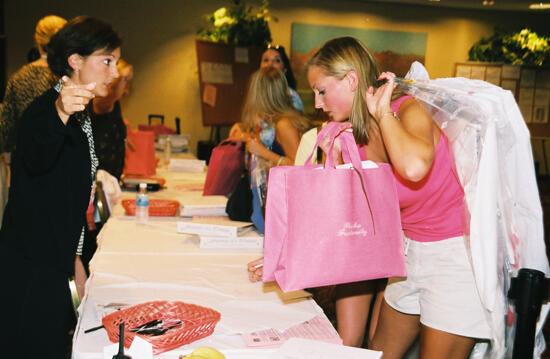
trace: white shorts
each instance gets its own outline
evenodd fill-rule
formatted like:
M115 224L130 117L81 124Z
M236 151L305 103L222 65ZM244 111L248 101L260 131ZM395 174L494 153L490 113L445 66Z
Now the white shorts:
M463 237L456 237L440 241L432 242L421 242L410 240L406 243L407 253L407 278L393 278L389 280L385 293L385 300L391 307L400 312L408 314L420 315L420 322L425 326L457 335L478 338L490 338L490 328L475 285L473 274L466 250Z

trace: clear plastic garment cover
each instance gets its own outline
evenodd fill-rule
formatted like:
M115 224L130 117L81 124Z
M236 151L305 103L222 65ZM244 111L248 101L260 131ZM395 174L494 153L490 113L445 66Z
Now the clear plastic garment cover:
M460 78L446 78L430 80L423 66L415 61L405 79L396 79L397 87L421 101L448 138L455 162L456 173L465 191L466 244L471 261L478 290L492 329L491 347L486 344L476 345L471 358L496 358L511 357L511 350L515 328L511 320L504 319L514 311L510 309L507 295L512 277L516 276L520 268L531 268L542 272L548 277L550 273L544 242L542 209L537 186L529 132L511 92L483 81ZM535 357L539 357L545 347L541 327L549 311L547 303L542 309L537 328Z

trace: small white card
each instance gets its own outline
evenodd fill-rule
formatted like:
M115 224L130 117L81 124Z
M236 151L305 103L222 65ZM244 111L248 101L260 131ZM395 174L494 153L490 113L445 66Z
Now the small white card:
M240 234L237 236L222 236L200 235L200 248L203 249L262 249L263 247L264 237L252 229L244 234Z
M153 354L152 345L148 342L138 336L135 336L129 349L125 350L125 354L129 356L133 359L153 359ZM112 357L118 353L119 345L117 344L113 344L104 347L103 354L104 359L112 359Z

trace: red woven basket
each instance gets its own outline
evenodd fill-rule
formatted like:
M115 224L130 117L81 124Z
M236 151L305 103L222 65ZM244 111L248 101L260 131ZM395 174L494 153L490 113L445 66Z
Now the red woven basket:
M128 349L136 334L153 345L153 354L159 354L179 347L210 335L213 333L215 327L221 316L219 312L209 308L177 301L153 301L140 304L114 312L104 317L102 321L111 342L118 343L119 337L119 325L124 322L124 346ZM164 334L156 336L137 334L130 330L153 320L174 321L181 321L183 324L166 331Z
M149 199L149 216L175 216L179 208L179 202L174 200L160 199ZM122 202L122 206L124 207L126 214L131 216L135 215L136 207L136 199L123 199Z

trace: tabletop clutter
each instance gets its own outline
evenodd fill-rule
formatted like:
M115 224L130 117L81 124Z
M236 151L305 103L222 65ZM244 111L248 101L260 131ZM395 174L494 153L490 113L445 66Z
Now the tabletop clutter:
M159 354L189 343L212 334L216 324L220 319L220 313L212 309L188 303L173 301L152 301L128 307L112 313L102 318L102 323L112 342L118 342L121 335L119 331L119 325L124 324L125 328L123 340L125 348L129 348L135 336L139 336L153 345L153 354Z
M108 234L118 226L132 226L128 219L135 217L136 233L154 230L154 235L149 234L161 251L178 243L167 239L174 238L155 229L159 223L165 228L175 228L174 232L191 243L198 243L198 247L191 245L189 254L182 252L184 262L192 263L200 251L213 254L217 259L209 265L211 269L189 265L193 269L201 268L201 273L212 271L221 259L263 250L264 236L257 231L251 222L230 220L226 214L227 186L218 194L204 195L204 183L207 176L205 162L197 160L186 154L180 155L171 147L174 157L160 166L155 160L155 171L137 166L123 176L121 183L123 191L120 203L125 215L116 217L116 211L98 238L102 242L108 240L113 246L116 235ZM100 299L93 288L101 289L105 270L102 263L117 251L104 243L94 258L99 264L89 280L89 293L81 305L87 308L95 308L95 317L100 317L101 325L97 327L97 319L86 317L86 324L75 336L76 359L80 358L78 344L89 341L90 336L104 329L112 343L120 343L114 358L148 358L183 346L213 335L217 324L226 320L219 332L224 333L242 310L239 304L223 301L219 303L203 295L181 300L147 300L133 304L121 304L117 301L129 303L133 301L116 297L112 290L108 291L112 304ZM262 288L246 280L246 258L239 262L243 286L251 286L260 292L257 300L267 295L267 301L262 304L246 297L240 299L255 304L244 304L248 313L261 323L268 320L259 317L273 318L280 317L280 323L271 319L272 325L260 324L256 326L246 325L246 329L238 329L235 333L240 338L238 346L256 350L260 358L289 342L289 348L296 344L302 348L315 347L319 341L341 348L342 341L334 328L306 291L282 293L275 283L266 283ZM197 359L224 359L223 349L207 341L205 345L184 350L180 358ZM170 135L157 135L157 144L148 148L149 153L155 146L166 150L166 141L173 146L175 138ZM243 153L241 145L227 144L218 152ZM134 243L145 243L145 235L131 234L123 230ZM131 256L140 254L136 247L135 253L121 254L130 263L135 263ZM236 161L232 166L242 172L242 161ZM362 350L376 356L361 356L365 358L379 358L378 353ZM185 286L187 294L191 290L209 290ZM293 343L294 338L302 338L305 342L299 344ZM153 351L150 357L135 353ZM192 281L193 277L181 273L182 277ZM149 345L149 349L135 349L139 346ZM225 281L229 280L229 272L224 271ZM220 298L239 297L225 294ZM131 270L133 277L139 277L135 270ZM284 311L288 311L289 318L285 319ZM223 292L221 284L216 292ZM230 290L238 289L235 283ZM235 177L230 186L235 187ZM157 256L145 256L148 260ZM212 282L202 279L200 283ZM153 138L147 135L148 143ZM273 298L270 291L277 293ZM151 296L145 295L138 298L146 298ZM162 282L168 278L158 278ZM267 347L270 351L262 352Z

